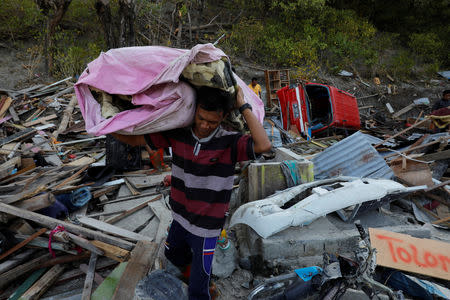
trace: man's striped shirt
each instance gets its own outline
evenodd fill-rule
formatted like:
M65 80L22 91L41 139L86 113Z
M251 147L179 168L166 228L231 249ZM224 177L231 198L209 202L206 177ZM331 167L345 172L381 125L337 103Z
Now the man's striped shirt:
M219 126L210 136L202 139L197 138L191 128L177 129L165 132L145 135L146 141L151 148L161 148L172 147L172 173L170 203L173 215L173 219L180 223L184 228L193 234L204 237L214 237L219 235L225 220L225 214L228 210L234 178L235 164L240 161L256 159L253 149L253 140L251 136L227 131Z

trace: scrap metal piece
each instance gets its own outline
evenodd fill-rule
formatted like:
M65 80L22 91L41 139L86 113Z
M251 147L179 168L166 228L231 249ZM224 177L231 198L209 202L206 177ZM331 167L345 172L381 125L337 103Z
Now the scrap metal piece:
M329 179L307 183L282 191L264 199L247 203L239 207L231 218L230 227L239 224L246 224L256 231L261 237L266 238L291 226L302 226L307 225L316 219L329 213L348 207L365 203L369 201L382 201L387 198L390 199L412 192L419 190L426 189L426 186L409 187L405 187L401 184L391 180L348 177L338 177L334 179Z

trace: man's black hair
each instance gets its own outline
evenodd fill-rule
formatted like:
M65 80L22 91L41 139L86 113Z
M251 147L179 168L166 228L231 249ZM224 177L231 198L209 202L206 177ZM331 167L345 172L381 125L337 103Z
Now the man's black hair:
M443 98L446 94L450 94L450 90L444 90L443 93Z
M223 112L223 116L224 115L231 111L234 105L234 99L231 94L220 89L203 86L198 89L197 94L197 105L203 109L209 111Z
M255 81L257 81L257 79L258 78L254 77L250 80Z

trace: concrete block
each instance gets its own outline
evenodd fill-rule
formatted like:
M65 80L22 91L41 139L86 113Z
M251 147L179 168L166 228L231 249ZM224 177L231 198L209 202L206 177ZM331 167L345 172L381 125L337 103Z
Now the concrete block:
M325 252L338 253L351 253L357 245L359 238L359 234L356 228L345 230L339 228L326 217L322 217L307 226L301 227L291 227L266 239L262 238L254 231L250 228L246 227L246 240L249 251L252 255L260 255L264 261L271 261L279 259L289 260L290 259L297 259L300 261L307 257L320 256ZM420 238L429 238L431 235L430 230L422 226L410 225L383 226L382 225L377 228L395 232L408 234Z

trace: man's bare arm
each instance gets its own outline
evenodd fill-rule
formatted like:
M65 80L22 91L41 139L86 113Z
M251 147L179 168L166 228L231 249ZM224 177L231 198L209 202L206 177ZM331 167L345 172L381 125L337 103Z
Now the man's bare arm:
M143 135L124 135L116 133L111 133L112 136L118 140L124 143L128 144L132 146L144 146L147 144Z
M243 114L244 118L250 130L250 132L254 142L254 153L261 153L269 151L271 148L271 144L269 140L266 132L261 124L253 113L250 109L244 109ZM242 90L239 87L238 90L236 104L237 109L245 103L244 98Z

